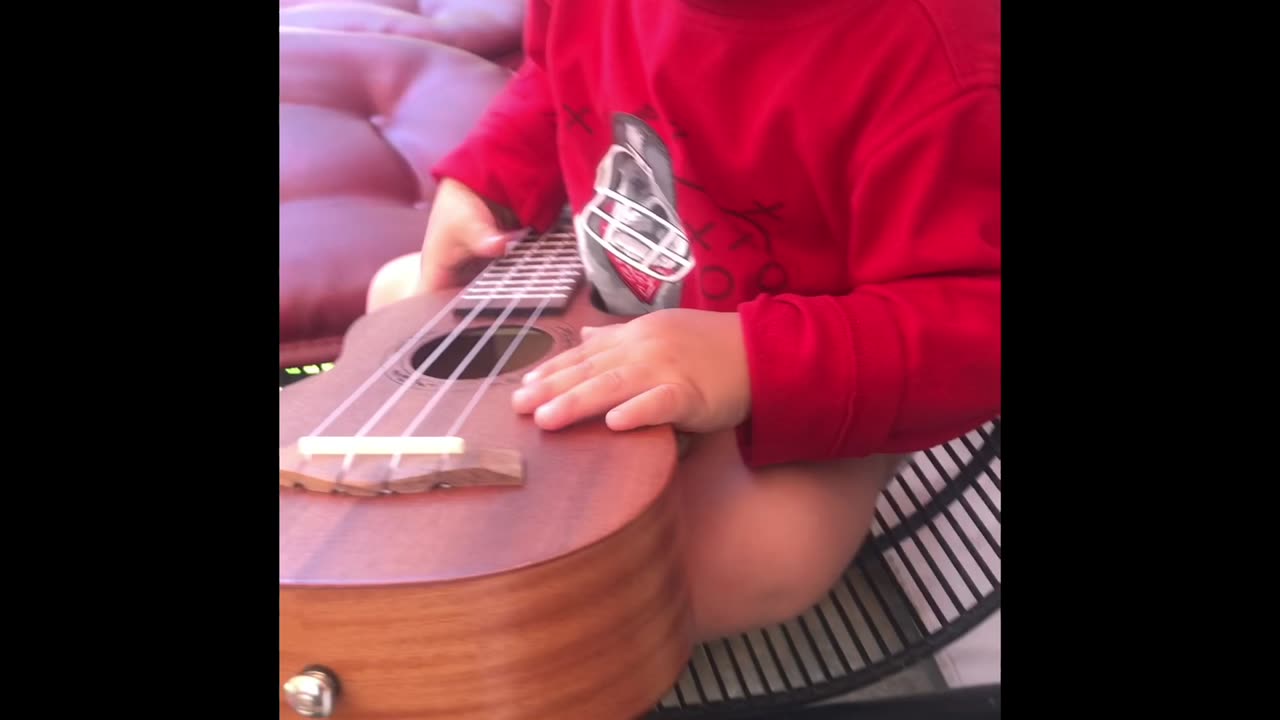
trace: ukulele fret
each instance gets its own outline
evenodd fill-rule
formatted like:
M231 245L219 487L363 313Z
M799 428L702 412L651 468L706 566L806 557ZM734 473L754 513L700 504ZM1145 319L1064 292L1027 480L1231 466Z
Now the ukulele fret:
M564 232L554 232L532 239L522 240L511 247L507 255L490 263L483 272L463 290L454 312L466 315L482 304L481 314L499 314L514 306L512 314L528 313L541 307L544 314L562 313L582 283L584 272L574 235Z

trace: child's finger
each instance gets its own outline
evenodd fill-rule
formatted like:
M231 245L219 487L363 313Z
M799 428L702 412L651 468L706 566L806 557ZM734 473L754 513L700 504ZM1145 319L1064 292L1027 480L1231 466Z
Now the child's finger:
M592 417L598 417L610 409L645 391L653 385L652 372L643 366L635 364L619 366L593 376L539 407L535 412L534 421L545 430L555 430Z
M550 359L523 376L522 383L529 384L579 362L593 353L601 351L611 341L610 335L618 329L624 326L620 324L580 328L580 334L583 339L583 343L560 354Z
M472 253L478 256L488 258L494 258L506 255L512 245L528 236L530 231L527 227L513 231L493 233L478 233L471 240L469 248Z
M692 397L686 386L673 383L665 383L651 388L619 405L608 412L605 419L608 426L614 431L624 431L647 426L679 422L683 418L690 414L692 407Z
M581 384L603 374L607 374L625 363L627 358L625 351L617 347L590 355L583 354L575 363L536 378L517 390L513 396L513 409L518 413L532 412L543 404Z
M581 363L599 350L598 346L584 342L549 359L522 377L522 383L527 386L539 381L565 369Z
M614 324L615 325L593 326L583 326L580 330L580 334L584 340L602 336L604 334L612 331L623 326Z

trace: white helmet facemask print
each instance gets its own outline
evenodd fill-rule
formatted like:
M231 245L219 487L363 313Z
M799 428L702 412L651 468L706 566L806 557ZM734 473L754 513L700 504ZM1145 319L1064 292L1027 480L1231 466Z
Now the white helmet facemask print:
M592 282L606 295L601 286L620 280L629 290L641 307L631 308L631 312L646 312L666 302L657 300L659 295L668 296L694 267L689 240L675 209L674 180L670 160L664 145L655 133L639 119L627 114L614 117L614 142L597 166L593 197L574 218L575 229L584 258L597 260L588 267L593 273ZM614 278L605 277L605 259Z
M661 195L651 170L640 165L626 150L616 147L611 149L604 163L605 167L614 169L604 184L597 177L596 194L583 213L583 231L593 240L634 268L659 280L674 282L681 280L693 266L688 254L688 240L683 231L671 221L676 219L673 208Z

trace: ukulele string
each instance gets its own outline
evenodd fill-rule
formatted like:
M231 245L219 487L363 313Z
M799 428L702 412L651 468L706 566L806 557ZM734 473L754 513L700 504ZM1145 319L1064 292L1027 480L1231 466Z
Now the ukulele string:
M449 429L444 435L448 437L455 436L494 381L509 361L534 324L551 301L551 297L547 296L542 299L538 305L530 314L512 342L508 346L498 361ZM398 467L402 456L397 453L389 463L383 485L389 483L391 476ZM463 362L463 368L455 372L455 377L465 369L489 335L483 338ZM424 410L411 426L401 436L409 436L430 410ZM435 471L440 472L444 462L444 456L436 458ZM493 327L502 322L515 306L507 309Z
M492 322L484 335L474 346L442 386L402 433L401 437L411 436L443 398L448 390L467 369L489 340L502 326L505 321L519 306L522 301L532 296L518 292L498 317ZM501 359L472 398L463 415L444 436L453 436L496 376L500 372L532 325L550 302L551 296L545 296L523 326L515 341L509 345ZM553 254L548 254L540 262L533 274L539 280L550 270L556 271L550 277L554 282L565 272L551 265L556 259ZM387 485L402 459L402 453L394 453L386 469L383 482ZM440 469L444 458L437 459L436 470Z
M551 295L545 295L529 315L514 339L482 383L477 389L445 435L450 436L457 435L488 389L502 372L533 326L552 300ZM567 274L571 276L579 270L559 268L555 274L554 279L559 279ZM438 458L437 468L440 462Z
M365 393L371 385L379 379L446 316L461 299L462 294L460 292L394 354L380 367L376 370L334 410L318 425L311 431L310 435L319 435L349 408L351 404Z
M364 436L385 417L404 395L412 389L440 355L446 352L459 335L470 327L471 322L486 308L492 298L486 297L475 307L469 313L441 343L439 347L416 368L414 372L391 397L387 399L373 416L355 433L356 437ZM523 253L516 265L509 269L495 289L499 289L511 282L515 274L536 254L530 250ZM355 453L347 453L335 481L339 485L354 463ZM524 297L517 295L512 301L512 305L517 305ZM441 397L444 391L439 391L435 397ZM464 293L460 292L456 298L460 298Z
M446 432L444 436L455 436L478 404L480 399L496 379L542 313L550 303L552 297L544 297L539 304L531 313L494 368L487 376L482 384L473 395L467 406L463 410L456 419L452 427Z
M552 300L551 295L545 295L529 315L514 339L466 405L444 436L453 436L457 435L488 389L502 372L533 326ZM555 279L560 279L566 274L572 275L579 271L577 268L571 269L559 268L555 275ZM436 469L438 470L443 463L443 458L437 458Z
M468 404L459 415L452 426L444 435L448 436L456 436L460 430L490 386L501 372L529 331L550 302L551 298L547 297L542 300L528 318L497 364L474 394ZM439 472L442 468L444 461L444 457L437 457L434 472Z
M373 373L318 425L309 434L318 436L326 429L396 363L398 362L436 326L445 318L462 299L463 293L459 292L429 321L425 324ZM511 233L518 238L517 244L525 242L521 234L527 237L529 229L525 228Z
M309 434L317 437L339 417L381 377L396 363L398 362L438 324L461 301L462 293L457 293L444 307L398 350L377 369L355 390L317 426Z

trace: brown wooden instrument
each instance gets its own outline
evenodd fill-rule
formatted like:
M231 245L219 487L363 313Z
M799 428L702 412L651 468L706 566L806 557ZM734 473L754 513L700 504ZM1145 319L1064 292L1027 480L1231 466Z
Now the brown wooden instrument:
M334 369L282 389L280 397L280 716L402 720L625 718L645 714L678 679L692 648L692 626L680 550L680 531L670 486L677 462L676 440L668 427L616 434L598 421L548 433L512 411L510 398L524 371L578 342L578 327L619 321L592 306L572 234L556 232L522 242L463 289L414 297L362 318L352 326Z

